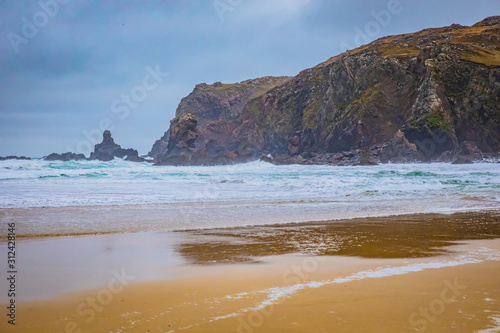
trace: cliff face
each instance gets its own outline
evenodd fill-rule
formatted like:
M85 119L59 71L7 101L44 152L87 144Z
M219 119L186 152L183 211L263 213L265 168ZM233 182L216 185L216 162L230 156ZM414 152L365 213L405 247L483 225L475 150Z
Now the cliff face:
M241 92L243 83L234 85L198 85L192 93L181 101L175 118L171 123L168 149L171 157L184 156L180 159L169 159L169 153L157 155L159 164L217 164L250 161L271 153L273 160L285 163L312 163L355 164L361 160L366 164L374 162L394 162L440 160L453 160L465 151L463 143L471 149L488 153L500 151L500 17L492 17L470 27L455 25L449 27L423 30L417 33L385 37L369 44L337 56L290 79L273 79L273 84Z
M236 120L249 100L260 96L274 87L287 81L289 77L264 77L233 84L223 84L219 82L209 85L204 83L196 85L192 93L182 99L176 111L176 117L171 121L170 128L161 139L156 142L150 154L158 164L185 165L193 164L197 165L201 164L208 165L248 161L247 158L236 158L234 150L239 148L234 142L232 132L235 128Z

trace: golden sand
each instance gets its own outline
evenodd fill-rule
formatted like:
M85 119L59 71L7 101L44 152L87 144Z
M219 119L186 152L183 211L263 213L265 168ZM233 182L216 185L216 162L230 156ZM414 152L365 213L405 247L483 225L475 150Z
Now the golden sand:
M354 276L359 273L391 267L406 267L434 262L452 262L474 253L481 255L487 247L492 254L500 250L500 240L481 240L450 248L450 253L435 257L396 259L376 259L336 256L311 257L285 255L261 258L260 263L202 266L187 266L175 268L179 278L166 281L132 283L125 280L97 290L61 295L53 299L18 304L16 326L7 325L5 318L0 324L0 332L277 332L472 332L494 326L494 317L500 317L500 261L482 258L481 262L462 263L452 267L430 268L398 275L365 278L294 289L314 281L323 281ZM279 296L273 295L273 290L278 290Z

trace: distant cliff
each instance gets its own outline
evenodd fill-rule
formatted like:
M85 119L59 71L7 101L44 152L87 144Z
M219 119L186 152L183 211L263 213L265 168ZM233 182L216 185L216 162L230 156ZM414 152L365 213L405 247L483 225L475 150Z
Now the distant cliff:
M390 162L437 161L469 162L500 151L500 17L490 17L470 27L455 25L442 28L428 29L415 33L386 37L334 57L291 78L276 78L268 77L231 84L197 85L193 92L182 100L166 134L157 145L154 155L157 164L182 165L209 165L251 161L261 158L275 163L370 164Z

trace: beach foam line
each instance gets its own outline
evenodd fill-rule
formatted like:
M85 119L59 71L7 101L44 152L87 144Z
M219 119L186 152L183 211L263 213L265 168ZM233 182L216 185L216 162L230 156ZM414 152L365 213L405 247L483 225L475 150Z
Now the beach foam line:
M262 311L267 307L275 304L279 301L290 297L298 292L307 288L318 288L326 285L346 283L371 278L378 278L394 276L423 271L430 269L436 269L484 262L485 261L500 261L500 252L486 247L482 247L466 255L460 255L454 260L436 261L391 267L381 267L359 272L349 276L327 280L296 284L283 287L274 287L249 293L241 293L234 296L226 296L226 298L242 298L242 296L250 295L264 294L268 296L255 307L250 307L225 315L210 318L207 322L213 322L219 320L238 316L245 313L251 312ZM481 333L493 332L491 330L481 331ZM495 317L494 320L499 319Z
M500 314L497 316L491 316L490 318L495 326L496 327L493 327L481 330L475 331L475 333L496 333L500 332Z

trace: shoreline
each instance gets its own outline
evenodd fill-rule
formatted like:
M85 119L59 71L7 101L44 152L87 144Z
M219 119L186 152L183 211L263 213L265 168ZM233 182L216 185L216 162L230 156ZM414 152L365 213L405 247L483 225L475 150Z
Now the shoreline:
M406 332L425 327L425 332L470 332L494 327L494 319L500 315L500 277L497 273L500 256L500 238L491 240L469 241L450 247L449 254L426 258L376 259L339 256L307 256L285 255L264 257L259 264L241 263L226 265L197 266L183 265L172 269L179 275L175 278L150 281L135 281L130 273L121 271L122 284L116 282L111 289L109 283L98 288L62 294L54 298L32 301L20 302L18 310L23 316L19 317L17 329L22 328L24 332L69 332L76 328L94 332L196 332L220 331L229 332L272 332L279 328L294 332L328 332L332 330L344 332L373 331L374 327L390 332ZM88 304L90 298L103 301L93 308ZM426 315L419 312L420 307L430 309ZM118 277L112 273L110 279ZM0 327L6 327L3 321Z
M0 331L47 332L179 332L275 332L280 330L290 332L348 332L373 331L374 327L385 332L467 332L490 333L500 315L500 209L467 212L441 213L426 213L289 223L265 224L170 231L158 231L37 237L18 237L16 244L16 264L18 268L16 298L17 323L15 327L0 321ZM117 219L112 210L100 210L102 219ZM451 294L449 285L467 286L457 295ZM6 292L0 295L0 307L7 308ZM1 279L0 290L8 290L7 279ZM92 222L94 215L83 213L82 217ZM440 298L446 287L446 299ZM432 312L420 313L422 307Z
M191 265L205 267L221 264L259 263L262 259L271 256L345 256L351 258L380 259L421 259L450 254L448 249L457 243L476 240L500 239L500 210L446 214L415 214L342 220L276 224L172 231L70 235L49 235L45 237L17 237L17 265L22 268L25 284L29 286L19 295L23 301L62 293L97 287L106 281L111 269L126 267L141 281L173 278L177 268ZM0 287L5 288L6 281L0 280ZM1 294L0 301L6 298ZM7 244L0 239L0 244Z
M337 201L322 201L300 202L271 200L267 201L255 201L207 202L117 205L73 206L47 207L0 208L0 217L6 224L12 222L22 226L16 236L19 240L58 237L65 237L152 232L185 232L232 228L236 226L242 228L248 228L262 226L280 226L310 224L326 222L353 221L368 219L439 215L495 213L500 212L500 208L495 201L488 207L469 207L426 210L423 204L418 210L385 212L361 215L354 213L337 216L332 216L328 213L310 218L295 215L284 218L284 210L294 205L300 212L302 205L345 204ZM192 225L195 218L212 212L221 207L227 211L233 208L246 210L256 208L259 214L274 207L276 218L269 220L262 216L255 221L255 216L247 216L248 223L228 224L224 225L210 224ZM180 217L186 225L167 225L163 220L173 220ZM53 226L54 231L47 233L41 233L37 229L44 226L45 222ZM7 234L6 230L0 230L0 244L6 242ZM194 208L207 209L193 216L187 216ZM233 222L236 213L229 213L223 218ZM71 226L60 225L58 222L72 220ZM175 213L174 217L166 217L165 213ZM149 217L141 212L153 212ZM317 211L326 207L315 207ZM124 220L128 220L126 224L120 223ZM376 207L377 202L371 204ZM110 229L109 224L114 224Z

